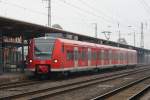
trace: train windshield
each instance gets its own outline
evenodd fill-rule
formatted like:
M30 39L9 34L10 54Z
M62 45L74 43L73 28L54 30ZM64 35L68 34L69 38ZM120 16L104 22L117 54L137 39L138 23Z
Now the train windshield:
M54 38L49 38L51 39L47 38L49 39L43 38L38 38L36 39L35 40L35 45L34 49L35 53L34 51L35 57L35 59L46 60L47 59L51 59L53 49L55 40Z

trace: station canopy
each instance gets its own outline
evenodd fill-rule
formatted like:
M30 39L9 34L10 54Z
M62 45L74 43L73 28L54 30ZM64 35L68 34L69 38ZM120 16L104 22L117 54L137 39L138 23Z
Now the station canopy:
M28 39L36 37L44 36L46 32L47 33L53 33L64 32L63 30L55 29L56 28L51 28L47 26L35 24L27 22L17 20L9 18L3 17L0 16L0 34L2 34L4 36L9 36L13 37L22 36L26 39Z
M14 19L4 17L0 16L0 36L16 37L23 36L25 40L26 39L29 39L37 37L45 36L45 33L61 33L66 36L68 35L72 35L73 37L77 36L79 41L86 41L96 43L102 43L102 44L114 46L118 46L118 44L119 44L119 47L127 48L131 48L137 50L145 50L149 52L150 52L150 50L148 50L141 48L128 45L122 44L117 43L118 42L109 41L102 39L100 39L84 35L82 35L78 33L71 32L59 29L53 28L47 26L41 25L36 24L22 21Z

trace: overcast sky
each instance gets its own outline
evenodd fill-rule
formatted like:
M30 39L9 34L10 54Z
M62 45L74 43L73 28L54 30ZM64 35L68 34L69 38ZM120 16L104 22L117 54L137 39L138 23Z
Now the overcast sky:
M150 50L150 37L149 33L150 29L150 1L148 0L51 0L52 2L52 24L59 24L64 28L62 29L66 30L79 33L86 35L93 36L95 36L94 31L94 26L93 22L98 24L98 37L104 39L105 39L105 37L103 33L100 32L105 31L111 31L110 40L115 41L118 39L118 30L120 30L121 32L121 37L123 37L127 40L128 44L133 45L133 33L135 30L136 34L136 46L140 47L140 34L141 30L140 27L142 21L144 24L144 36L145 48L149 48ZM21 20L39 24L46 25L47 23L47 4L46 0L0 0L0 16L4 16ZM120 24L120 28L118 29L118 23ZM128 26L132 26L133 27L128 27Z

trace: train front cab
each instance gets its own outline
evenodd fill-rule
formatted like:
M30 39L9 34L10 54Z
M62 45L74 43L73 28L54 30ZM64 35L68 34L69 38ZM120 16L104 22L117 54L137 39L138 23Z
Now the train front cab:
M28 52L27 61L27 66L29 71L34 73L37 74L45 74L49 73L51 69L52 57L53 47L54 49L55 38L49 38L43 37L41 38L36 38L30 41ZM55 62L57 62L56 60Z

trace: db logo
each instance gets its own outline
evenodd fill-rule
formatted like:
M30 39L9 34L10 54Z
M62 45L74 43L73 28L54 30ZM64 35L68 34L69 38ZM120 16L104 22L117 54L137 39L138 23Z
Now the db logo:
M40 61L40 64L45 64L47 62L44 61Z

